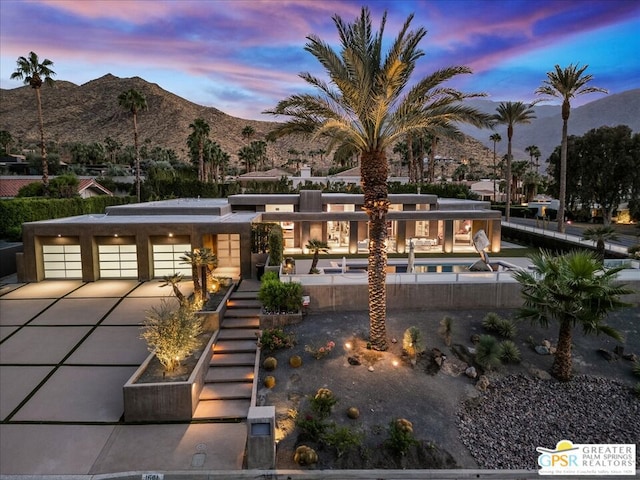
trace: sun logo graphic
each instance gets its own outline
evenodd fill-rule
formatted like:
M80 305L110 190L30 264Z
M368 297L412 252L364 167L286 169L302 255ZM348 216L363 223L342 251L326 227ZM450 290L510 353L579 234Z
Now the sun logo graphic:
M537 471L541 475L591 475L596 476L619 475L636 475L636 444L575 444L568 440L560 440L553 449L538 446L536 450L539 454L537 462L541 468Z
M538 458L538 464L543 470L548 469L554 469L568 467L578 467L578 454L579 447L575 446L570 440L562 440L556 443L556 449L549 449L542 447L537 447L536 451L542 454ZM543 473L541 470L539 473Z

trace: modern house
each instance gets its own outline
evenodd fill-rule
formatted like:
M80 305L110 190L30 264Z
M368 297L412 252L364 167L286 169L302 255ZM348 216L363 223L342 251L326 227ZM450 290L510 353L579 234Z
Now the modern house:
M317 190L308 190L295 194L244 194L231 196L227 199L181 199L108 207L106 213L27 223L23 225L23 251L17 259L19 281L30 282L59 278L74 278L90 281L106 278L135 278L144 281L179 272L190 277L191 269L179 259L185 252L202 247L212 248L218 258L217 275L252 277L254 270L251 252L251 227L253 223L272 222L281 224L285 234L285 253L304 252L304 247L311 238L328 242L333 253L365 253L368 248L368 218L363 210L364 196L360 194L323 193ZM501 219L499 211L491 210L489 202L438 198L434 195L416 194L391 194L388 218L388 252L407 253L411 240L418 252L469 252L473 250L471 239L477 231L484 230L490 242L489 251L498 252L500 248Z

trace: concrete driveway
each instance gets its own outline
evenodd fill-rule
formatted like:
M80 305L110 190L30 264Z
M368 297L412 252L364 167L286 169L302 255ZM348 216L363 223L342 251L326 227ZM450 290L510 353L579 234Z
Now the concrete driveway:
M142 283L135 280L102 280L91 284L76 280L57 280L30 284L4 283L0 288L0 475L89 475L131 471L169 471L240 470L242 466L246 437L246 424L176 424L128 425L123 423L123 385L148 355L146 344L140 338L140 325L147 310L171 294L170 288L161 288L157 281ZM181 289L187 294L193 286L186 282Z

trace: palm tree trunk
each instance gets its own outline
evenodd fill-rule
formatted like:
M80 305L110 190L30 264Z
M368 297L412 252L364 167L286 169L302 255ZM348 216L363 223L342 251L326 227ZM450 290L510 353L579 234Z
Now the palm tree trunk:
M385 242L386 238L386 215L389 207L387 182L388 172L388 164L383 150L362 153L361 166L362 182L364 194L365 210L369 217L368 291L369 301L370 333L370 341L373 349L383 351L388 349L386 330L386 278L387 254Z
M37 103L39 123L40 142L41 152L42 172L43 170L42 178L45 194L48 195L49 183L48 166L46 146L44 136L43 116L42 111L41 97L39 88L35 88Z
M571 377L572 367L572 327L570 323L566 321L562 321L560 324L559 334L557 348L555 355L554 361L551 368L551 372L554 377L561 381L569 381Z
M494 140L493 142L494 146L493 151L493 203L497 203L496 182L496 141Z
M310 274L316 273L317 266L319 259L319 250L315 248L314 252L311 266L309 271L309 275Z
M568 120L570 111L569 103L564 101L562 109L563 125L562 134L560 170L559 189L559 205L557 215L558 232L564 233L565 229L564 219L565 215L566 189L567 161Z
M434 183L435 179L435 157L438 140L438 137L434 137L432 141L430 150L429 173L429 183Z
M203 142L201 140L198 145L198 174L199 180L200 182L204 182L204 154L203 150L204 150Z
M140 182L141 184L140 171L140 160L138 138L137 120L137 116L134 112L133 117L134 133L134 137L135 155L136 153L135 161L135 165L136 173L135 177L136 185L136 190L137 202L140 203L141 199Z
M409 166L409 183L417 183L417 170L415 161L413 153L413 142L412 135L408 134L406 139L407 149L407 158Z
M511 185L512 181L511 174L512 148L512 144L513 126L509 124L508 129L508 150L507 154L506 177L506 199L505 220L508 221L510 220L511 194Z

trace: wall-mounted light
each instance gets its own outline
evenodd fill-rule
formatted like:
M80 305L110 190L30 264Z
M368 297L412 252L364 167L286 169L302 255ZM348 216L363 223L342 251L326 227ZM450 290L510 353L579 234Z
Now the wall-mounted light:
M117 232L115 235L114 233L114 237L117 238L118 236Z
M168 236L169 238L173 238L173 233L169 233Z
M63 236L60 234L58 234L57 237L60 238Z

